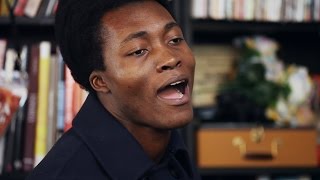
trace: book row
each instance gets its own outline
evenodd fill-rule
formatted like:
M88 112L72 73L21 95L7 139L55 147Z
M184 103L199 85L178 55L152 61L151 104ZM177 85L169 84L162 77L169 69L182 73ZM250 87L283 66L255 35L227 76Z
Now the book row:
M192 0L191 5L191 14L194 19L203 19L226 20L253 21L259 21L282 22L320 22L320 0Z
M72 120L80 108L88 93L81 89L79 85L74 81L69 70L64 64L58 48L51 43L46 41L24 45L20 53L9 47L6 40L0 40L0 117L2 120L0 123L0 168L3 173L10 173L14 171L20 171L27 172L32 170L41 160L61 135L64 132L70 128Z
M21 17L23 16L31 18L40 17L50 17L54 15L55 14L58 3L59 0L0 0L0 16L6 17L10 16L11 11L12 12L14 16Z

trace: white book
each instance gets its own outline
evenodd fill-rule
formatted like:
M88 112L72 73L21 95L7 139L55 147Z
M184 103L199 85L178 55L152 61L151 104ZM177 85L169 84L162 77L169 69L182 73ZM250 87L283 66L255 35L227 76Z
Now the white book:
M209 8L208 13L210 18L217 20L221 20L226 18L225 11L225 4L224 0L209 0Z
M281 12L282 0L269 0L267 1L266 2L266 6L265 17L267 21L277 22L281 20Z
M254 15L254 19L257 21L262 21L266 20L264 18L265 4L264 6L265 2L264 0L256 0L255 3Z
M36 16L41 4L41 1L43 0L28 0L28 1L24 10L25 15L29 17L34 18Z
M2 70L4 65L5 55L6 51L7 41L4 39L0 39L0 70Z
M227 19L231 20L233 17L233 0L224 0L225 4L225 13L226 19Z
M314 0L313 16L313 20L319 22L320 20L320 0Z
M204 19L208 17L208 0L192 0L191 5L191 16L195 19Z
M4 66L6 76L5 79L5 80L7 83L11 83L13 81L14 73L14 68L17 57L17 54L15 50L13 49L8 49L6 53L5 62L5 68Z
M244 20L250 21L254 19L254 15L255 11L254 12L255 6L255 0L245 0L244 3Z
M54 6L56 1L57 0L49 0L49 1L45 14L45 16L49 16L52 15Z
M294 17L294 21L298 22L302 22L304 19L304 3L305 5L304 1L306 0L296 0L295 3L296 3Z

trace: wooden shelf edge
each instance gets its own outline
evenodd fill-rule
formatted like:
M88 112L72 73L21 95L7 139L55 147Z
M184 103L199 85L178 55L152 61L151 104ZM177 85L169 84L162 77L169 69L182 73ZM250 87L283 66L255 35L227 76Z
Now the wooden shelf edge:
M54 17L44 17L46 18L40 17L33 18L21 17L16 17L16 25L21 26L53 26L54 24ZM0 25L6 26L4 25L10 25L11 23L10 19L7 17L0 17Z
M193 30L196 32L219 32L223 31L224 33L228 32L233 33L237 31L244 31L248 32L249 31L253 32L257 31L262 32L299 32L303 33L308 32L320 32L320 22L275 22L245 21L223 20L200 19L196 19L191 22Z
M263 174L268 175L279 175L283 174L290 175L306 175L304 174L313 175L320 175L320 168L318 167L292 167L276 168L272 167L268 168L269 167L264 167L262 168L200 168L199 171L201 175L259 175Z

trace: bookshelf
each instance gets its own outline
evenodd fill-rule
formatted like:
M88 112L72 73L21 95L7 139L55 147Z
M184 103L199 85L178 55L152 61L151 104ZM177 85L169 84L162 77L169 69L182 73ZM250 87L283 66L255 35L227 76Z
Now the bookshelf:
M311 74L320 74L320 23L319 18L314 20L310 19L306 20L299 18L301 20L269 20L243 19L226 17L220 18L214 18L209 15L210 7L210 3L219 3L223 2L219 0L180 0L180 13L180 19L178 19L184 30L186 38L192 48L204 45L232 45L234 38L242 36L248 36L261 35L269 37L276 40L281 46L277 54L285 63L296 64L306 66ZM320 176L320 168L301 167L295 168L242 168L232 167L222 168L199 168L200 172L204 179L255 179L260 176L266 175L270 178L284 177L296 178L300 175L306 175L312 179L318 179ZM187 144L193 154L193 158L197 161L196 152L197 154L196 143L196 135L198 130L207 124L215 125L213 121L203 120L198 115L199 109L201 112L201 108L195 108L195 121L185 129L185 135ZM196 11L202 15L197 18L193 14L195 2L197 6L205 4L204 9ZM244 4L250 1L242 0ZM230 2L233 0L225 0L224 2ZM317 3L312 3L311 7ZM282 3L288 2L283 0Z
M31 77L31 71L38 73L38 66L31 68L30 62L39 62L41 49L40 42L46 42L51 45L46 50L51 59L56 58L56 54L54 32L54 18L55 8L58 2L57 0L46 0L36 1L30 0L26 1L14 0L0 0L0 27L1 31L0 35L1 43L1 63L6 62L8 59L7 53L9 50L14 52L15 55L20 55L19 58L13 58L15 64L14 70L26 70L29 74L28 82L35 81L35 76ZM33 166L32 160L27 161L27 154L32 155L34 154L33 150L28 151L28 154L26 149L33 149L34 141L30 139L26 141L27 137L30 137L30 132L36 133L32 128L33 126L35 130L35 122L30 128L29 112L29 108L32 101L36 104L36 99L32 99L27 101L23 107L19 108L19 117L17 116L11 120L11 124L2 139L1 150L1 161L0 166L1 168L0 179L9 180L21 180L25 178ZM53 61L50 65L55 66L57 61ZM50 70L50 75L52 75L56 72ZM38 85L36 84L33 89L37 89ZM37 109L34 105L33 108L36 112ZM39 63L31 63L34 65ZM7 3L11 6L9 8ZM47 81L52 81L52 79ZM53 136L48 137L48 139Z

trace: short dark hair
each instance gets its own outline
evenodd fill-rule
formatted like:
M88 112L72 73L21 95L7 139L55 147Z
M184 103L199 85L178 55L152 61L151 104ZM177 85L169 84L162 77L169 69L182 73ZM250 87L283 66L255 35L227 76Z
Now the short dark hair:
M101 20L105 13L122 6L133 2L146 1L144 0L60 0L55 20L55 27L56 39L60 49L64 62L68 66L75 81L81 85L85 89L90 92L95 92L91 86L89 81L89 77L92 72L96 70L106 70L102 49L104 41L102 34L103 29ZM171 14L172 12L169 3L165 0L155 0L165 7Z

